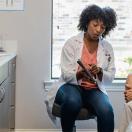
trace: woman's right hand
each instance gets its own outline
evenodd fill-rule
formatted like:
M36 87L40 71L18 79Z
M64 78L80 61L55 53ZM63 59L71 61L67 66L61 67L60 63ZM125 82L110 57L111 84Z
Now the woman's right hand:
M77 80L78 80L82 79L85 75L84 70L79 70L78 72L77 70L76 76Z
M90 79L87 75L83 69L82 69L78 70L78 72L76 73L76 77L78 81L82 79L83 80L93 83L94 83L94 82L90 80Z

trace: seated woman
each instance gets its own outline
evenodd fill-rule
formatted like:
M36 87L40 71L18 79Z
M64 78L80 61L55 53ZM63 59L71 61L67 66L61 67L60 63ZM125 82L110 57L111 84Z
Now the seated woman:
M81 13L78 27L78 29L82 32L77 35L69 38L62 49L61 58L61 76L59 82L61 82L61 85L50 90L50 95L54 93L54 96L56 93L55 102L61 106L61 124L63 132L72 132L73 127L76 119L79 112L82 107L86 107L86 108L90 106L97 117L97 126L98 132L114 132L114 117L113 110L106 92L105 87L107 85L114 79L115 73L114 55L112 46L103 38L110 33L109 32L115 28L116 24L116 14L114 10L109 7L105 8L101 8L96 5L90 5L85 8ZM96 78L96 83L89 79L84 71L77 63L79 58L84 65L91 73L94 78ZM52 99L51 95L49 99ZM57 91L57 95L56 92L54 92Z
M126 103L125 104L124 110L122 114L122 118L119 130L119 132L126 132L126 129L131 121L132 121L132 74L129 74L126 81L124 95Z

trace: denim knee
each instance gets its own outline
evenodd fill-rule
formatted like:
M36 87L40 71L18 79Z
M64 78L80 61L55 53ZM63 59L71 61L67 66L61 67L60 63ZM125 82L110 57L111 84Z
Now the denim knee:
M108 121L113 121L114 120L114 116L113 109L111 105L106 106L104 109L103 109L99 115L99 118L107 122L107 121L110 122Z
M75 112L81 111L80 110L82 106L82 105L81 101L74 99L74 97L66 99L62 106L66 111Z

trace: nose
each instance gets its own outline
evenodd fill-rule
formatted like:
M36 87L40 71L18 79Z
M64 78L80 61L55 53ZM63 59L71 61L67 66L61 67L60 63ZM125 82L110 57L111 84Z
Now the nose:
M102 26L97 26L96 31L98 34L102 32L101 27Z

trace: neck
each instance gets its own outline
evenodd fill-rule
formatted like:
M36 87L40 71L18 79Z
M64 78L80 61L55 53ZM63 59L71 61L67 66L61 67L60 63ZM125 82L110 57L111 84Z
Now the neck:
M87 41L87 42L94 43L98 43L99 39L95 40L97 39L92 39L89 35L88 33L84 33L84 39L88 40Z
M93 40L88 37L87 38L84 34L84 42L89 52L92 53L96 51L98 46L98 41L100 40Z
M89 47L94 47L98 45L99 40L94 40L89 37L86 37L86 35L84 35L84 40L85 44L91 46Z

